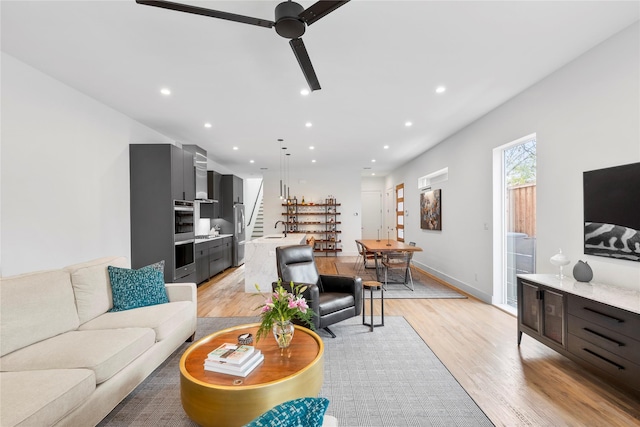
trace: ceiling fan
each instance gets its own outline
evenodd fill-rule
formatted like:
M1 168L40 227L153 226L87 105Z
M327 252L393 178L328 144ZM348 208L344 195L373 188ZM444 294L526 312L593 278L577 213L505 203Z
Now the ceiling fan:
M306 26L312 24L338 8L350 0L338 1L328 1L324 0L316 2L305 10L301 5L290 0L278 4L275 9L275 22L268 20L241 15L162 0L135 0L139 4L152 6L222 19L269 28L275 27L276 32L281 36L290 39L290 44L311 90L317 90L321 89L319 82L304 44L300 37L304 34Z

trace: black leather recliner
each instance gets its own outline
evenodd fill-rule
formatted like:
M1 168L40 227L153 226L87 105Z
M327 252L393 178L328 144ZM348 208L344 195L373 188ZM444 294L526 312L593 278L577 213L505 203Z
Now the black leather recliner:
M290 290L290 283L294 281L294 285L303 284L309 286L303 294L312 311L316 314L313 318L316 330L325 329L333 338L335 334L327 327L346 319L360 315L362 308L362 282L360 277L355 277L331 275L320 275L315 264L312 247L308 245L293 245L276 248L277 269L278 275L282 280L283 287ZM278 283L273 283L274 288Z

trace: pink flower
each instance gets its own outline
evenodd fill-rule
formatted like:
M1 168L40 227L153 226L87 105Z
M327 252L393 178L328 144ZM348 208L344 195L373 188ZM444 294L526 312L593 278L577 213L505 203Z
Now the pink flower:
M302 313L306 313L307 309L309 308L304 298L299 298L297 301L297 305L300 310Z

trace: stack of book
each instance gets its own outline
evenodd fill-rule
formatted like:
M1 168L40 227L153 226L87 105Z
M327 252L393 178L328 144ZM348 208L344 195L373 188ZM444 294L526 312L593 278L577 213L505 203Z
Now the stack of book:
M264 359L264 355L262 355L260 350L255 349L254 346L225 343L220 346L208 354L207 358L204 363L204 369L210 371L236 376L245 377L257 367Z

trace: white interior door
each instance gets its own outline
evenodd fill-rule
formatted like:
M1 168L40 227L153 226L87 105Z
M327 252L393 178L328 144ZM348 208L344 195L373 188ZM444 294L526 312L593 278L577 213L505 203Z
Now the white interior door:
M383 219L382 192L378 191L363 191L361 194L362 212L361 225L362 223L361 239L378 239L383 233L382 229Z
M387 238L387 231L391 235L395 235L396 213L396 201L395 190L392 188L390 188L385 191L385 205L384 232L381 238Z

